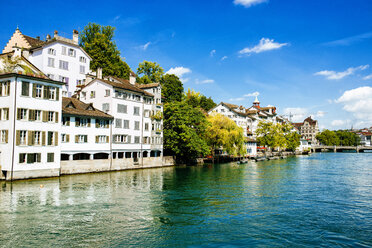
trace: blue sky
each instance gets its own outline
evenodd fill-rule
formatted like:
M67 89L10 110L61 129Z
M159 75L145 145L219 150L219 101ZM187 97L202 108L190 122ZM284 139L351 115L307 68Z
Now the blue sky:
M73 28L81 31L87 23L92 22L116 27L115 40L123 56L134 71L142 60L154 61L160 64L165 70L177 73L183 80L185 89L191 88L213 98L217 103L223 101L250 107L257 93L262 106L271 105L276 106L280 114L293 114L293 120L300 121L312 114L318 120L321 128L333 129L372 126L372 0L315 0L309 1L287 0L266 0L164 1L92 1L88 3L76 1L39 1L38 3L20 0L21 1L6 1L7 9L15 11L0 16L3 27L0 37L0 46L4 46L18 25L23 34L44 37L57 29L62 36L71 37Z

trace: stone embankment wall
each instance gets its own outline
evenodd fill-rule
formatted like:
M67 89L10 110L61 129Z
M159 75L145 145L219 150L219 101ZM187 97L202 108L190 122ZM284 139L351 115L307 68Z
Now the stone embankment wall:
M131 158L115 159L85 160L61 161L61 166L60 175L72 174L89 173L95 172L114 171L133 169L151 168L172 166L176 164L175 163L173 157L147 157L143 158L139 158L136 162Z

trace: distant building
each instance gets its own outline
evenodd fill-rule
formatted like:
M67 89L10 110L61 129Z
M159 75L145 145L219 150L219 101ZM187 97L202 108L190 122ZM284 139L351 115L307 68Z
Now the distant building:
M45 40L41 40L40 37L35 38L22 34L20 30L17 28L3 50L3 53L12 52L14 47L22 48L22 55L37 67L51 79L65 83L62 92L62 96L70 96L76 92L76 87L85 83L86 75L89 71L91 58L78 44L78 31L74 30L73 32L72 39L70 39L59 36L57 30L54 33L53 39L49 34Z
M303 122L299 123L292 123L294 127L298 130L300 134L302 139L304 139L308 141L309 145L314 145L318 144L318 141L316 140L316 136L319 132L318 122L317 120L313 120L311 117L307 117Z
M361 140L360 143L362 146L372 146L371 140L372 134L372 132L368 131L360 131L362 132L357 132L357 136L358 134Z

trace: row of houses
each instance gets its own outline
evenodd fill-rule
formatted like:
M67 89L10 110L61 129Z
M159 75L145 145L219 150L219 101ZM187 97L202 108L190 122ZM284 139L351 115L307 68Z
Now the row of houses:
M63 174L153 166L162 166L163 134L161 87L159 83L144 85L136 85L136 75L132 72L129 80L109 76L103 77L101 69L94 73L89 72L90 57L78 44L78 33L74 31L72 40L60 36L55 32L53 39L49 35L45 41L23 35L18 27L0 55L0 179L12 180L17 179L58 176Z

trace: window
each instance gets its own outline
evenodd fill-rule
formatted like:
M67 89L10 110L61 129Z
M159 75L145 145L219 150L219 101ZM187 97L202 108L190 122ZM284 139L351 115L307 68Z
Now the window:
M65 126L69 126L70 124L70 117L63 117L62 120L62 125Z
M130 143L130 136L126 135L114 135L114 143Z
M76 135L75 138L75 142L78 143L87 143L87 135Z
M81 57L80 55L79 60L81 63L86 63L86 58L82 56Z
M140 128L140 122L139 121L135 121L135 125L134 129L137 130L141 129Z
M81 93L81 98L82 100L86 100L86 92L85 91Z
M56 88L54 87L49 87L49 99L54 100L56 99Z
M149 123L145 123L145 131L148 131L149 129Z
M135 136L134 139L134 143L138 144L139 142L140 144L140 137L139 136Z
M40 163L41 159L41 153L28 153L27 156L27 162L28 164L35 163Z
M98 135L100 136L96 136L96 143L108 143L108 136L102 135Z
M54 75L52 74L47 74L47 75L50 79L54 80Z
M19 156L19 163L21 164L22 163L26 163L26 154L24 153L20 153Z
M29 87L30 83L28 82L22 82L22 90L21 95L24 96L29 96Z
M90 119L88 118L83 118L75 117L75 126L77 127L81 126L79 127L90 127Z
M41 131L35 131L34 134L34 145L41 145Z
M27 131L21 130L19 133L20 136L18 137L20 137L19 142L20 145L26 145L27 133Z
M123 123L124 123L123 128L125 129L129 129L129 120L124 120Z
M9 96L10 94L10 82L0 82L0 96Z
M65 46L62 46L62 55L66 55L66 50L67 50Z
M85 66L80 65L80 72L81 74L85 74Z
M54 112L52 111L48 111L48 122L53 122L54 120Z
M119 104L117 106L117 112L120 113L127 113L127 105Z
M20 108L17 110L18 118L16 119L21 120L27 120L27 109Z
M110 90L108 89L105 90L105 95L106 97L110 96Z
M221 113L226 111L225 110L225 109L221 109Z
M41 112L42 114L41 110L34 110L35 116L35 121L41 121Z
M68 86L69 80L69 78L68 77L60 76L59 77L59 81L67 84L65 85Z
M150 117L150 110L144 110L144 117Z
M115 128L121 128L122 126L122 119L115 119Z
M134 107L134 115L138 115L136 116L140 115L140 108L138 107Z
M54 162L54 153L47 153L47 161L48 163L53 162Z
M49 146L53 145L54 139L54 132L50 132L49 130L48 135L48 140L47 145Z
M56 53L55 49L51 48L48 49L48 54L51 55L56 55Z
M110 104L108 103L103 103L102 105L102 109L104 112L108 112L110 109Z
M67 139L66 138L66 134L61 134L61 142L65 143Z
M9 120L9 108L2 108L4 109L0 109L1 113L0 120Z
M90 93L90 97L91 99L95 98L95 91L91 91Z
M137 95L134 95L134 97L136 101L140 101L141 99L141 97Z
M68 55L72 57L75 57L76 55L76 51L74 49L70 48L68 50Z
M8 130L1 130L0 135L1 135L0 140L1 143L8 143Z
M37 84L36 86L36 90L35 97L37 98L41 98L42 96L42 87L43 89L42 85Z
M48 58L48 67L55 67L55 59L53 58Z
M96 127L99 128L103 128L108 127L108 122L110 121L106 120L96 119Z
M59 63L60 61L59 65L59 69L68 70L68 62L66 61L60 60Z

